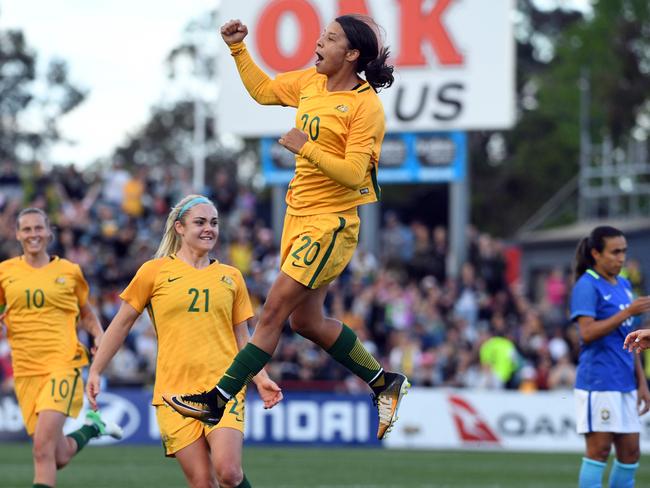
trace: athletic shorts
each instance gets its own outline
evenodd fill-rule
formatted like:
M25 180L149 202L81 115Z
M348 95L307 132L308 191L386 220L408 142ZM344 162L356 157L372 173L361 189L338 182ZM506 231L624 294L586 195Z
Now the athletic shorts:
M35 431L38 413L45 410L51 410L60 412L69 417L77 417L83 405L84 388L80 368L75 368L43 375L15 377L15 391L27 432L31 436Z
M232 399L227 403L224 415L218 425L210 425L195 419L183 416L167 405L156 405L156 414L165 455L173 458L175 453L186 447L202 437L206 437L213 430L221 428L232 428L244 433L245 388Z
M295 280L312 289L316 289L331 282L341 274L351 259L357 246L360 223L356 208L350 211L341 213L305 216L285 215L281 246L281 270Z
M637 391L624 392L614 391L589 391L575 388L574 392L576 407L576 426L578 435L594 432L629 433L639 433L642 429L637 404Z

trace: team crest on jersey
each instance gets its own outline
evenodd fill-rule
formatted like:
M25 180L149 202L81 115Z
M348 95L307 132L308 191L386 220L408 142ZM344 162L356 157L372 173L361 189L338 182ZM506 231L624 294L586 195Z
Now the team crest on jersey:
M230 286L234 286L234 283L231 277L224 275L223 277L222 275L221 281L225 283Z
M606 422L607 421L610 419L611 415L610 411L607 409L601 409L601 411L600 413L602 421Z
M349 109L347 105L341 104L335 107L336 109L337 110L343 113L349 112L348 111Z
M55 283L63 285L64 283L65 285L65 278L62 276L60 276L55 279Z

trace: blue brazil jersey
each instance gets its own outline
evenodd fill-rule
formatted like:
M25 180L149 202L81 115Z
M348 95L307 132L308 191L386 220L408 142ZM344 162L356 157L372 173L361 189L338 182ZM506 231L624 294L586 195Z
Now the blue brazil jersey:
M619 327L603 337L587 344L581 341L581 349L577 371L576 388L593 391L615 391L628 392L637 389L634 354L623 349L623 342L628 333L633 330L634 318L631 317L623 322ZM628 307L634 301L630 283L625 278L617 277L617 283L613 284L590 269L579 278L572 291L570 312L572 321L581 316L592 317L596 320L603 320Z

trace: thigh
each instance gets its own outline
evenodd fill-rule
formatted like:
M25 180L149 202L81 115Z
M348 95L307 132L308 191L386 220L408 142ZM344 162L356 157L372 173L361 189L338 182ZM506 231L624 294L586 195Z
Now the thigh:
M243 432L239 430L227 427L222 428L218 428L209 433L207 437L208 444L209 442L212 461L214 467L217 472L221 472L233 470L241 470L242 461L243 439Z
M290 318L292 329L321 347L327 351L335 343L341 332L341 322L331 318L326 318L323 312L323 308L328 289L328 285L324 285L315 290L311 290L307 297L295 308Z
M210 459L209 447L205 437L200 437L176 452L175 455L182 469L187 481L188 485L193 488L216 487L217 485L213 468Z
M301 217L289 216L285 219L285 228L283 234L283 256L281 268L284 273L310 289L316 289L323 285L331 282L342 273L352 257L358 243L359 219L355 212L343 214L327 214Z
M614 434L614 443L616 452L616 456L619 462L626 464L631 464L635 463L639 460L640 452L640 433L627 433L623 434Z
M607 432L592 432L585 435L586 447L586 456L590 459L606 462L608 458L614 438L614 434Z
M45 446L49 446L54 454L57 445L63 440L63 426L67 417L63 413L51 410L44 410L39 413L37 420L33 437L34 445L41 448Z

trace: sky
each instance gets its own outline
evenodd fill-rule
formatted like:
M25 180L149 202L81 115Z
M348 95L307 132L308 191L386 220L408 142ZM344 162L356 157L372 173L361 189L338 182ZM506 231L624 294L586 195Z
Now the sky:
M50 156L52 161L62 163L73 162L81 168L98 158L109 156L114 148L125 141L130 133L134 133L147 121L151 108L161 99L166 83L166 75L163 61L171 49L179 43L184 28L190 20L218 5L219 0L0 0L0 29L13 28L22 29L30 46L37 52L41 69L52 58L60 58L68 62L71 81L89 91L88 99L61 120L60 128L65 138L73 140L74 144L59 145L52 150ZM540 4L556 5L565 3L583 5L589 0L539 0Z
M152 106L161 98L166 81L164 59L171 49L179 43L184 28L190 20L211 9L217 4L217 0L0 0L0 29L15 28L22 29L30 46L36 51L42 69L51 58L60 58L68 62L70 77L75 84L89 90L88 98L78 107L63 118L60 127L65 137L76 140L76 144L57 147L51 153L52 159L61 162L73 162L81 168L97 158L110 155L113 148L124 141L129 133L134 133L147 120Z

